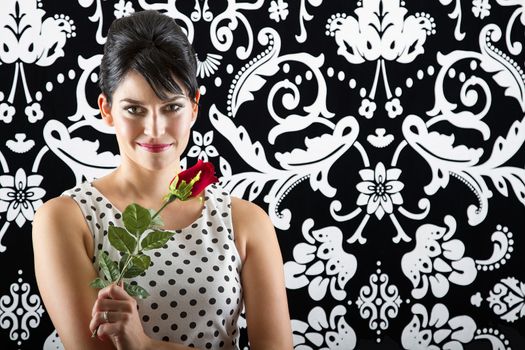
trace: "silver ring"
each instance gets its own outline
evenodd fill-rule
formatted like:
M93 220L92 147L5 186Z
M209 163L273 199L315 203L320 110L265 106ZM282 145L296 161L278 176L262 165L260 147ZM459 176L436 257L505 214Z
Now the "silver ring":
M103 314L103 318L105 322L106 323L110 323L108 315L108 311L104 311Z

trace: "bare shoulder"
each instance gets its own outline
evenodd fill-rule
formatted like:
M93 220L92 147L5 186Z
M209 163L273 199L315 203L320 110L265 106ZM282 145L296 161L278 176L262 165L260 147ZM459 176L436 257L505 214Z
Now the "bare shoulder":
M234 228L237 232L246 234L245 231L257 233L257 235L274 234L273 224L265 211L258 205L243 199L232 197L231 201L232 205L232 217Z
M276 234L272 223L266 212L258 205L243 199L235 197L231 197L232 209L232 219L235 238L237 248L244 263L248 251L252 248L258 247L276 242Z
M47 201L36 211L33 223L33 228L37 228L37 233L39 228L44 224L47 228L50 225L55 227L63 225L80 224L84 220L80 209L73 199L67 196L58 196Z
M87 251L89 251L91 235L84 218L81 209L73 199L67 196L58 196L47 201L36 211L33 223L33 228L32 232L34 247L35 250L43 247L47 247L47 242L53 242L60 246L75 245L79 245L86 249L86 253L92 253Z

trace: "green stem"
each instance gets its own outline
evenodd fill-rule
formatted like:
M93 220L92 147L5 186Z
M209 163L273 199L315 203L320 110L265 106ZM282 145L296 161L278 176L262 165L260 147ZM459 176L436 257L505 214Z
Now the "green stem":
M152 216L151 220L155 219L165 207L173 201L175 200L169 200L171 201L166 201L156 213Z
M121 280L122 280L128 266L131 261L131 260L135 254L130 254L127 259L125 264L123 267L122 271L121 271L119 276L116 282L118 286L119 284L120 286Z

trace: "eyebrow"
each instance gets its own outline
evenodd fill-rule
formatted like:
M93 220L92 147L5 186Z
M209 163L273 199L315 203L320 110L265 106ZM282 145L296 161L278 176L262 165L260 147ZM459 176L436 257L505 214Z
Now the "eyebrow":
M184 95L175 95L173 97L162 101L163 104L168 103L170 103L182 98L186 98L186 96ZM143 104L143 102L139 100L137 100L130 98L124 98L119 101L120 102L126 102L134 104Z

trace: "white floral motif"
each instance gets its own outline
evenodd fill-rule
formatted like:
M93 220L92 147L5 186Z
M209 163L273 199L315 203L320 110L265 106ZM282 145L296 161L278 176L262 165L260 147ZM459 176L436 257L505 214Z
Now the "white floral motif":
M503 279L495 285L489 295L486 299L494 312L504 320L509 322L513 322L525 316L525 284L512 277Z
M11 295L4 295L0 297L0 327L6 329L10 329L9 334L11 341L17 341L17 345L20 346L22 341L30 338L29 328L37 328L40 323L41 317L44 312L40 298L37 294L30 294L30 283L23 283L21 276L16 283L11 284L10 289ZM18 274L22 275L22 270L18 270Z
M119 2L114 5L115 11L114 9L114 14L115 18L120 18L128 16L135 12L133 5L131 1L120 0Z
M428 36L435 33L435 26L434 19L425 13L419 13L405 17L408 11L399 0L363 0L360 6L354 11L358 19L344 14L335 14L328 20L326 34L334 38L338 46L337 54L341 55L353 64L360 64L366 61L376 61L376 70L373 84L368 97L373 100L375 96L378 80L382 72L387 98L391 100L392 96L386 73L385 61L395 61L405 64L412 62L416 57L424 52L423 46ZM373 111L366 114L367 118L372 118Z
M404 349L411 350L433 350L448 349L463 350L463 345L472 341L477 327L473 319L469 316L463 315L450 318L449 311L445 305L438 303L432 309L429 316L427 309L422 304L416 304L412 306L411 310L414 315L409 324L404 328L401 338Z
M39 186L43 178L41 175L35 174L27 176L23 168L19 168L14 177L10 175L0 175L0 212L7 212L7 220L16 222L19 227L22 227L27 220L32 221L33 219L35 210L43 203L41 199L45 195L46 191Z
M357 184L356 187L360 194L357 200L357 205L362 206L366 206L367 214L375 214L380 221L385 214L392 214L393 210L393 205L400 205L404 202L399 192L403 189L404 184L398 180L401 173L401 169L393 168L387 170L381 161L376 166L374 170L368 169L362 169L359 173L363 181Z
M41 108L41 107L40 103L36 102L35 102L30 105L28 105L25 109L25 113L30 123L34 123L40 120L44 117L44 114Z
M398 98L394 98L391 100L386 102L385 105L385 109L387 112L389 117L393 119L394 118L395 118L403 113L403 108L400 103L400 101Z
M7 103L3 102L1 103L0 104L0 120L7 124L11 123L13 117L16 112L15 107Z
M281 20L285 20L289 14L288 5L284 0L278 0L276 1L272 0L270 6L268 10L270 18L277 22Z
M477 272L474 260L469 257L463 257L465 246L459 239L451 239L455 232L456 228L456 222L452 216L447 216L443 219L447 227L442 227L431 224L425 224L420 226L416 232L416 245L413 251L407 253L402 257L401 264L403 272L411 281L414 287L412 291L412 296L417 299L423 298L428 293L429 283L433 295L438 298L444 297L448 292L450 287L450 283L466 286L473 282L477 276Z
M344 306L340 305L332 309L329 320L324 309L318 306L311 310L308 316L308 323L297 320L292 320L293 340L295 350L353 350L357 342L355 331L347 323L344 318L347 311Z
M354 255L349 254L344 251L342 247L342 232L336 227L328 227L316 230L310 231L313 227L314 223L312 219L307 219L303 224L302 230L304 236L309 243L300 243L294 248L293 253L295 261L285 262L284 267L286 279L286 287L290 289L298 289L308 285L309 294L312 299L317 301L324 298L329 287L332 296L338 300L343 300L346 296L344 289L347 282L352 278L356 271L357 267L357 261Z
M0 61L9 64L15 64L14 75L12 85L7 101L13 105L18 79L20 75L28 107L25 111L32 123L44 117L38 103L29 106L33 99L29 91L25 73L24 64L35 64L39 66L50 66L60 57L64 56L64 47L67 39L76 36L74 21L63 14L44 19L45 10L37 7L37 0L3 0L2 9L0 13L0 23L6 24L0 27ZM0 106L0 117L5 123L10 122L9 114L1 113L5 106Z
M190 149L188 152L188 157L199 157L197 158L204 161L208 161L208 157L216 157L219 155L217 149L212 145L213 139L213 130L209 131L203 136L199 132L194 130L192 133L194 145Z
M361 104L358 111L361 116L363 116L368 119L371 119L377 107L375 102L368 100L370 99L364 98L361 102Z
M490 11L491 7L489 0L473 0L472 3L472 11L474 15L474 16L478 17L482 19L490 15Z
M379 269L373 274L369 278L370 285L364 286L360 289L359 296L356 304L359 309L361 317L365 319L369 319L369 329L376 330L378 334L389 327L389 318L393 318L397 316L402 301L398 289L395 285L389 285L389 277Z
M196 75L201 78L209 77L213 75L217 71L223 57L218 54L207 54L205 61L200 61L197 56L197 71Z

